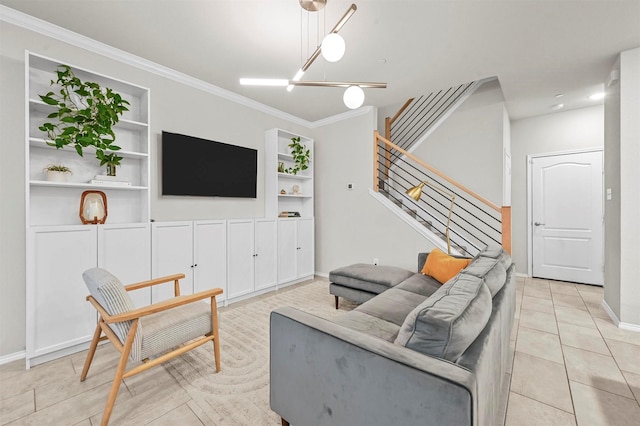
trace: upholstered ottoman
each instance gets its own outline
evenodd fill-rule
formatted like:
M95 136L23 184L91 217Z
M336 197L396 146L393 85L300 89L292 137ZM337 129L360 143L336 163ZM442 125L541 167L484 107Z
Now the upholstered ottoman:
M394 287L415 274L412 272L401 268L390 266L379 266L359 263L339 268L330 272L329 276L330 286L330 294L335 295L335 306L338 310L339 296L359 303L364 302L383 292L388 289Z

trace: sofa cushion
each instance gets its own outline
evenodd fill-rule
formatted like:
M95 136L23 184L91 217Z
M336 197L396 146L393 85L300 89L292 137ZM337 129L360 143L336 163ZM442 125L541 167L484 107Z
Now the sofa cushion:
M481 278L468 274L458 274L412 311L405 320L396 339L395 343L425 354L454 361L472 344L487 323L492 311L492 301L490 292Z
M461 273L472 275L484 279L485 283L490 291L492 297L499 292L506 281L506 269L499 259L480 256L466 268Z
M397 336L401 326L377 317L355 310L349 312L335 320L334 322L347 328L361 332L368 335L374 336L392 343Z
M422 273L433 277L441 283L445 283L455 276L462 269L469 265L471 259L462 259L447 255L435 247L430 253L426 260L425 264L421 271Z
M420 273L416 273L413 275L394 287L394 289L399 289L422 295L426 297L431 296L436 291L441 288L442 284L432 277Z
M390 266L377 266L360 263L347 266L336 269L330 272L329 277L330 281L344 286L378 294L398 284L413 275L413 272L401 268Z
M395 288L392 288L376 296L370 300L355 308L355 311L361 312L396 324L398 327L402 325L405 319L410 312L427 299L427 296Z

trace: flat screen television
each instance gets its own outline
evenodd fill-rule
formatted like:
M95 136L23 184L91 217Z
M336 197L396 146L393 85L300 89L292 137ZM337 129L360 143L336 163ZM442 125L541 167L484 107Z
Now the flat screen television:
M225 197L256 198L257 186L257 150L199 138L162 131L162 195Z

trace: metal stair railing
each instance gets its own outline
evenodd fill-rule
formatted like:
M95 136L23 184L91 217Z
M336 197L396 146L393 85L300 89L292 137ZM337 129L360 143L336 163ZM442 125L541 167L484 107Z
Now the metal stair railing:
M403 208L433 232L447 241L456 250L462 254L473 255L488 245L502 245L506 251L511 252L511 211L509 206L499 207L433 167L425 163L402 148L381 136L375 130L374 135L374 191L381 193ZM431 181L436 185L428 185L429 190L422 192L422 196L418 202L405 193L423 181ZM386 165L389 157L397 158L392 170ZM453 194L455 202L451 210L451 197L445 193ZM439 185L443 190L435 190Z

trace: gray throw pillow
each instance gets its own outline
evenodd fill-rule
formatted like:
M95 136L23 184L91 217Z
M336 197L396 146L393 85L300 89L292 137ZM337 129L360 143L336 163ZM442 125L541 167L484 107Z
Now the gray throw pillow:
M492 308L492 300L490 292L482 279L468 274L458 274L412 311L406 318L395 341L395 343L428 355L446 359L455 362L474 341L486 325L491 314Z

